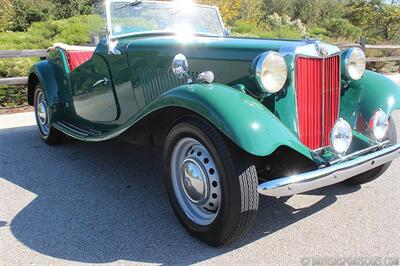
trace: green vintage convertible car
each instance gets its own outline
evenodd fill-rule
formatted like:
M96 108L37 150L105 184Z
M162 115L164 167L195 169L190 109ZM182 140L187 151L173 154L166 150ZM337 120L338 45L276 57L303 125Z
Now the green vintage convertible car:
M129 142L164 148L163 160L166 189L173 208L181 223L190 234L214 246L231 243L242 235L255 220L260 194L275 197L285 197L341 182L352 186L366 183L380 176L400 154L392 112L400 108L400 91L397 85L382 75L366 70L365 55L361 49L353 48L342 51L336 47L313 39L291 40L236 38L228 36L217 8L208 6L190 5L186 1L173 2L106 0L107 36L101 40L96 48L57 44L50 48L47 60L36 64L29 75L29 103L35 106L37 124L41 138L49 145L61 144L67 136L83 141L98 142L118 137Z

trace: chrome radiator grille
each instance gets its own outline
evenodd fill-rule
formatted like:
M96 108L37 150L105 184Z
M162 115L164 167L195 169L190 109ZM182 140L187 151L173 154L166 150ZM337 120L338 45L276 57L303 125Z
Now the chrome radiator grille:
M340 87L340 60L339 56L334 56L329 58L312 58L298 57L296 60L296 87L299 135L302 142L308 147L313 150L330 145L330 134L339 115Z

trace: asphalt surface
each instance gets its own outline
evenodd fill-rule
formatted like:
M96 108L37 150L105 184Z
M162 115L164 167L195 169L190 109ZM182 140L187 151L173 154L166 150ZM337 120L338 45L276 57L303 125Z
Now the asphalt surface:
M386 174L376 181L361 187L350 188L340 184L298 196L277 199L262 197L256 225L245 238L231 246L222 248L212 248L190 237L179 224L168 202L163 186L160 151L113 141L94 144L71 142L59 147L47 147L38 137L31 113L9 116L0 116L0 265L53 264L109 263L124 264L214 264L237 265L261 264L286 265L306 265L311 260L321 257L338 260L351 257L360 260L382 258L398 263L400 255L400 187L399 160L395 161ZM395 114L396 123L400 129L400 114Z

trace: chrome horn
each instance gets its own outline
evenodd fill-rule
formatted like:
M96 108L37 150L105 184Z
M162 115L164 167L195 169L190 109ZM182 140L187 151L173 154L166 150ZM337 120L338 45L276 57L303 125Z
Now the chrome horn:
M172 70L174 74L177 78L182 79L187 78L187 83L189 84L193 83L193 79L190 77L189 72L189 68L187 58L182 54L177 54L174 58L172 64ZM199 74L196 80L196 82L201 83L210 83L214 82L215 77L213 72L211 71L206 71Z

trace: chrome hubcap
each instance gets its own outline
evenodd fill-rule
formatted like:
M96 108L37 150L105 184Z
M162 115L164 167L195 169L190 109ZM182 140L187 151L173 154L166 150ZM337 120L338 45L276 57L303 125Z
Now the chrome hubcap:
M175 194L180 206L188 218L197 224L205 226L211 224L217 216L220 208L221 198L221 191L219 174L213 159L211 155L205 147L197 141L191 138L184 138L176 144L171 159L171 174L172 182Z
M47 104L43 93L39 92L37 95L35 103L36 103L35 113L39 128L40 131L42 135L47 136L48 136L50 127L49 125Z
M42 102L41 102L38 107L38 116L41 123L41 124L45 124L47 122L47 118L46 107L44 103Z
M209 184L206 175L199 162L195 159L189 158L184 161L182 166L182 170L183 175L182 179L184 191L189 200L196 204L202 204L207 199L208 195L208 190Z

